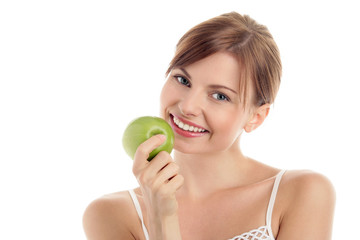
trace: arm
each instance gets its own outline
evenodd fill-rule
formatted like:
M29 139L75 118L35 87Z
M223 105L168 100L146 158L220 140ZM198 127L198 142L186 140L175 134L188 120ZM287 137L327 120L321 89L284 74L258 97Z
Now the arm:
M286 240L290 239L295 240L330 240L331 238L335 201L335 192L333 187L329 180L320 174L309 172L294 173L287 182L286 185L286 195L289 200L280 224L280 229L278 233L277 240Z
M133 168L133 172L139 183L141 191L142 192L147 214L149 234L150 240L181 240L179 222L177 213L178 205L175 195L176 191L182 186L184 180L182 176L178 174L179 168L168 153L163 151L159 153L149 163L147 160L150 152L154 149L162 144L165 140L164 136L157 135L150 138L139 146L135 154Z
M175 191L182 185L183 177L177 174L178 168L169 154L165 152L160 152L150 163L146 160L150 152L162 143L164 139L154 136L140 146L136 154L134 161L133 171L139 182L147 212L148 226L150 240L177 240L181 239L177 211L177 202L175 196ZM111 195L107 195L92 202L87 208L83 216L83 227L88 240L113 240L122 239L126 240L143 239L142 231L138 221L138 217L135 213L133 204L127 192L123 192L115 196ZM137 237L136 234L142 234Z
M129 217L131 214L126 210L131 209L131 202L127 201L124 197L116 198L116 200L109 197L104 197L97 199L88 205L86 209L83 216L83 226L86 236L88 240L113 240L117 239L136 240L131 232L131 221L129 221Z

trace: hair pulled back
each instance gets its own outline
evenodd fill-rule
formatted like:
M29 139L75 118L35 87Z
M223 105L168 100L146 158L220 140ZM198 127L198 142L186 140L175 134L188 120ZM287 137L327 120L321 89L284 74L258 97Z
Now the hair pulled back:
M193 63L209 56L217 52L224 51L229 52L235 56L239 61L241 71L240 88L243 102L246 102L250 85L253 85L255 90L255 99L252 99L253 104L260 106L266 103L273 103L279 88L281 76L282 68L279 50L272 36L266 27L258 23L247 15L241 15L235 12L230 12L208 20L197 25L184 34L177 44L175 54L167 69L166 76L175 68L185 67Z

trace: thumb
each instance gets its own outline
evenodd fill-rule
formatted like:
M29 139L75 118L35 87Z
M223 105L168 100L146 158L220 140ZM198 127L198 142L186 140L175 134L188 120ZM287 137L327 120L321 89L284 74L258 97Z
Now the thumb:
M141 144L139 146L136 151L134 156L133 171L135 175L149 164L148 158L151 152L155 149L160 146L165 142L167 136L160 134L151 137L145 141Z

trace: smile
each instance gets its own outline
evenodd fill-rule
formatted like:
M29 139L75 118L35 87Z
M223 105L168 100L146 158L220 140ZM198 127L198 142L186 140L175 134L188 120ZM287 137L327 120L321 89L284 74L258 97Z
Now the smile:
M180 128L186 131L193 132L197 133L195 132L201 133L206 131L205 129L198 127L194 126L184 123L174 116L173 115L173 120L176 125Z

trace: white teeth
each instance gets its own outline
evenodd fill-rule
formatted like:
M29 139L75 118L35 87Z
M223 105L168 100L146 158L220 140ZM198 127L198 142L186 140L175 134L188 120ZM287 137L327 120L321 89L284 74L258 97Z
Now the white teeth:
M174 116L173 119L175 124L180 128L186 131L195 132L205 132L205 129L200 128L192 126L189 125L182 122Z

